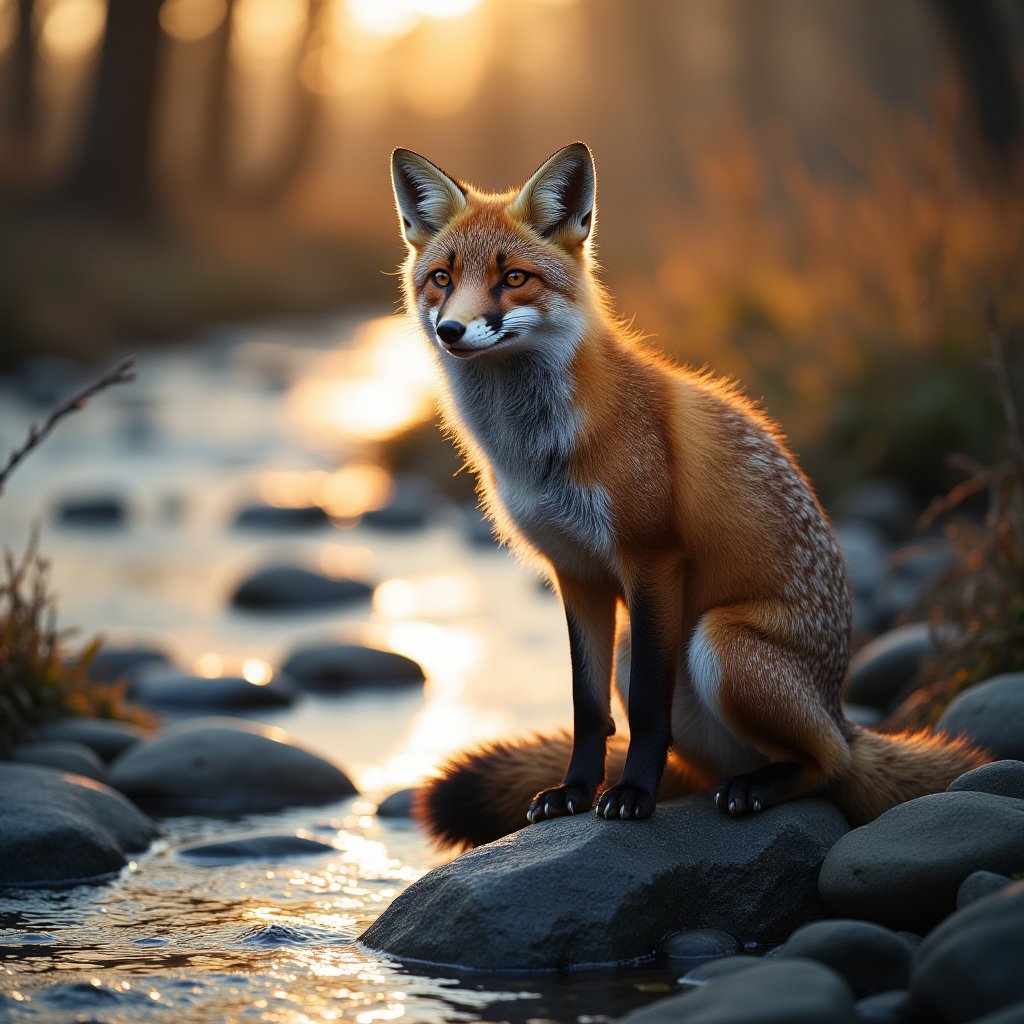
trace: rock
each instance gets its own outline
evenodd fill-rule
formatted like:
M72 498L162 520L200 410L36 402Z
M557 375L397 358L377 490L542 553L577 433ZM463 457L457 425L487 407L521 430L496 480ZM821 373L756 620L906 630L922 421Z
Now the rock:
M843 495L837 510L838 519L864 522L892 541L898 541L913 534L919 510L907 487L898 481L886 479L874 479L860 482Z
M895 990L866 997L858 1001L856 1005L857 1019L864 1024L914 1024L913 1007L909 992L905 990Z
M876 629L889 629L894 620L909 609L921 607L929 588L940 573L949 568L956 559L947 541L942 539L918 542L898 550L890 556L889 566L875 599Z
M179 850L179 855L188 859L219 864L265 859L287 860L293 857L339 852L335 847L310 837L299 834L243 835L218 842L192 845Z
M424 672L417 662L398 653L359 645L330 643L303 647L291 653L282 666L283 671L307 688L325 692L337 692L360 686L371 685L377 687L388 685L421 684L425 678Z
M606 821L588 813L535 824L436 868L404 891L363 935L364 944L393 956L478 969L545 969L618 962L652 954L666 933L685 926L722 928L743 941L778 942L805 921L824 915L815 880L823 855L848 828L839 811L828 802L810 799L786 803L759 814L735 820L717 811L704 793L660 804L656 814L647 821Z
M65 499L59 502L55 511L57 522L63 526L112 528L122 526L127 518L127 509L123 500L115 495L97 495Z
M983 1017L974 1018L970 1024L1024 1024L1024 1001L1019 1001L991 1014L987 1014Z
M404 475L396 478L390 498L385 506L364 512L361 523L374 528L392 531L405 531L418 529L426 525L438 506L438 495L430 482L420 477Z
M211 677L196 676L174 672L157 671L145 674L135 682L130 691L131 698L149 707L172 709L216 709L290 706L296 698L298 691L294 682L286 673L276 673L266 683L256 684L241 676L230 675Z
M21 886L62 886L109 876L127 865L127 853L144 850L156 834L155 825L117 791L80 776L67 774L51 767L0 762L0 885Z
M1013 879L1005 875L989 871L977 871L967 876L960 886L957 893L956 904L958 911L974 902L1001 890L1013 883Z
M995 1013L1024 1000L1024 977L1021 954L1024 949L1024 882L1017 883L978 901L952 915L925 938L915 958L910 987L913 1002L925 1019L938 1022L959 1022L974 1021L986 1014Z
M376 813L378 817L388 818L411 819L413 815L414 802L417 790L413 788L406 788L392 793L379 803Z
M323 802L342 798L357 792L348 777L336 766L298 745L283 730L238 720L213 718L195 720L167 729L158 739L135 746L111 764L111 784L138 801L172 811L201 813L230 810L270 809L294 803Z
M87 717L66 717L37 727L32 734L36 740L58 740L79 743L92 749L103 761L109 761L145 738L147 734L140 728L130 723L120 721Z
M877 708L861 704L855 704L845 703L843 707L845 717L851 721L866 728L877 728L884 720L886 714Z
M831 920L813 922L798 929L785 943L770 954L774 957L811 959L829 966L842 976L858 999L878 993L906 988L914 947L895 933L879 925L857 920Z
M710 982L701 988L665 999L620 1018L620 1024L779 1024L858 1024L853 999L843 979L826 967L813 961L793 959L768 961Z
M998 795L1024 799L1024 761L1007 759L989 763L972 770L957 778L947 787L947 791L964 791L985 792Z
M747 954L739 954L702 962L688 970L685 975L678 979L680 985L686 987L700 987L719 977L745 970L765 962L763 957Z
M672 933L663 940L658 950L659 956L680 963L698 963L721 958L736 956L742 952L742 946L732 935L719 929L693 929Z
M140 670L155 665L170 665L172 660L166 652L158 648L142 645L125 647L103 647L88 665L87 674L91 680L109 683L122 680L131 681Z
M51 740L24 744L14 748L10 755L10 761L47 766L82 776L104 784L108 782L107 773L104 763L92 749L80 743L58 740Z
M851 661L846 698L851 703L866 705L884 710L889 709L918 672L925 656L935 649L927 623L921 622L898 627L871 641L858 651Z
M1024 866L1024 801L984 793L946 792L921 797L890 809L875 820L844 835L826 855L820 877L821 894L837 914L871 920L892 928L926 932L954 910L958 887L969 874L980 869L1010 874Z
M1024 760L1024 671L998 675L959 694L939 719L936 728L952 735L966 735L990 753L994 759Z
M317 505L297 506L278 506L266 504L253 504L242 508L236 515L232 525L236 528L250 530L281 531L299 531L319 528L330 524L330 518L323 508Z
M257 572L239 584L231 598L234 607L247 610L283 612L333 606L368 599L372 594L372 587L363 581L329 576L294 566L273 566Z
M886 572L886 550L884 541L878 530L863 522L848 521L835 524L836 539L845 559L852 590L857 595L870 598L877 592Z

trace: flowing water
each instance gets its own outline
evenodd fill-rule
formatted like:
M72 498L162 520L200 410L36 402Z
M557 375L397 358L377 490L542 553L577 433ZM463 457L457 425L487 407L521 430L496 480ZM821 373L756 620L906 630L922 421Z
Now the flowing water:
M431 413L431 367L420 342L400 318L227 329L185 346L142 354L137 383L107 391L67 422L15 472L0 500L0 543L21 552L36 522L58 600L60 626L77 626L79 643L100 632L111 642L153 642L185 669L209 677L229 672L264 681L293 646L332 638L383 645L419 660L429 677L423 690L303 696L294 706L250 715L285 730L350 773L362 795L336 804L237 817L171 817L160 820L161 839L111 882L59 890L23 890L0 893L0 1020L53 1022L324 1021L606 1021L652 998L677 972L652 967L545 975L477 975L393 962L361 948L354 940L403 888L443 859L410 822L379 819L374 813L379 797L420 780L445 754L480 739L563 723L571 718L566 646L558 601L502 551L471 542L466 509L440 501L428 523L416 531L381 531L359 524L360 514L385 502L394 483L378 463L381 443ZM365 577L375 585L373 600L337 611L254 617L230 609L231 588L249 571L280 561ZM254 832L299 833L327 842L332 852L275 861L203 864L179 855L184 845ZM230 525L238 508L257 500L283 505L322 504L334 522L321 530L285 534L242 531ZM100 493L117 496L129 511L124 525L103 529L61 527L53 513L61 500ZM30 420L43 418L47 407L30 403L24 377L0 384L0 455L20 443Z

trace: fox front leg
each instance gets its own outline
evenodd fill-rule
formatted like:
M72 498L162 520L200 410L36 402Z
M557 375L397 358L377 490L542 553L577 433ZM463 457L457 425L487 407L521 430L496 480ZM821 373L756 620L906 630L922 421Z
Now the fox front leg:
M630 680L627 711L630 730L630 742L622 774L618 782L604 791L597 803L597 814L607 819L645 819L654 812L658 788L663 774L671 740L671 711L674 682L680 649L682 622L682 597L681 574L675 566L669 565L645 574L631 587L628 597L631 644Z
M526 816L531 823L550 818L587 811L592 807L597 790L604 780L607 739L616 731L610 710L610 688L612 655L614 643L616 597L613 589L587 590L559 577L559 588L564 602L570 643L574 727L572 753L561 785L541 791L534 798Z

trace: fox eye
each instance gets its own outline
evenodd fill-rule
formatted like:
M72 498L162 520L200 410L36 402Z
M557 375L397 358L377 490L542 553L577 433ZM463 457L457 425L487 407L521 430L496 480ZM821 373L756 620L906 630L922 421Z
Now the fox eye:
M507 287L516 288L521 287L526 281L529 275L525 272L521 270L509 270L504 277L503 282Z
M451 282L450 274L444 270L437 270L433 272L432 277L434 284L441 288L447 288Z

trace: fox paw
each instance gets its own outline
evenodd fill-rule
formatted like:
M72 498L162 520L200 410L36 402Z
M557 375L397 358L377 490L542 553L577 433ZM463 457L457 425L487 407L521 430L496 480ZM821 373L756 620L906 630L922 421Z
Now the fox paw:
M735 816L750 812L757 813L783 801L790 795L800 769L799 765L788 763L774 763L756 771L723 780L714 791L714 802L716 807Z
M527 813L527 820L532 823L547 819L580 813L589 810L593 802L593 796L578 786L562 785L538 793L534 798Z
M651 816L655 808L655 796L644 788L627 783L619 783L609 788L602 793L598 801L596 811L597 815L606 819L643 819Z

